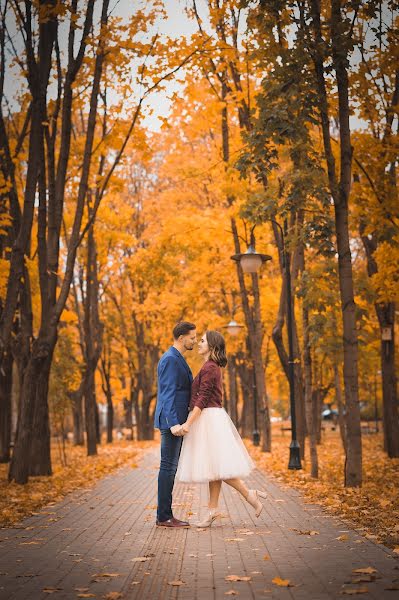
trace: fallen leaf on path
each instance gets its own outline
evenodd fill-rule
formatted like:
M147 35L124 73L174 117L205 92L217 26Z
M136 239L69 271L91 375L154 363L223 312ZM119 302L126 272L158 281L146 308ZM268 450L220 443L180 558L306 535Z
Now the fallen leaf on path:
M399 554L399 546L397 548L396 546L393 550L393 553Z
M225 595L239 595L239 592L235 590L230 590L225 592Z
M174 586L179 586L184 585L185 582L181 580L176 580L168 582L169 585Z
M99 574L95 574L91 577L96 578L114 578L120 576L120 573L97 573Z
M133 562L144 562L152 559L150 558L152 557L137 557L130 560Z
M375 581L376 577L372 574L366 575L368 574L363 574L365 575L360 575L351 579L350 581L346 581L345 583L351 584L355 584Z
M18 545L38 545L41 543L38 541L32 541L28 542L22 542Z
M355 595L359 594L368 593L368 589L367 587L363 587L361 588L347 588L341 591L343 592L340 593L347 595Z
M73 589L76 591L81 592L85 592L89 591L89 588L87 587L78 587Z
M235 542L244 541L244 539L242 538L224 538L224 541L231 542Z
M251 577L247 576L242 576L232 575L228 575L230 576L226 576L225 579L227 581L232 581L236 582L241 581L251 581Z
M51 594L62 590L62 588L58 588L46 587L45 589L44 587L42 591L45 593Z
M368 567L367 567L355 569L352 570L352 573L356 573L367 574L377 573L377 570L374 568L370 566Z
M263 560L270 560L270 556L267 554L266 553L263 557Z
M342 534L344 535L339 536L336 538L335 539L339 541L347 541L349 538L347 534Z
M301 530L293 528L293 531L300 535L307 535L312 536L319 535L319 531L313 530Z
M246 534L251 532L252 531L246 528L241 528L243 529L238 529L235 531L239 534Z
M289 579L283 579L279 577L275 577L271 582L280 587L293 587L293 585L290 581Z
M110 592L108 593L104 596L105 600L118 600L123 597L123 594L121 592L113 591L115 592Z

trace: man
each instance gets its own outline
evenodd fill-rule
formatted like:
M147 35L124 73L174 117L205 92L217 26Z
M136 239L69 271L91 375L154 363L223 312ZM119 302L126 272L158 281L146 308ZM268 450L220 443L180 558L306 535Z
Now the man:
M179 322L173 329L174 344L163 355L158 364L158 387L157 404L155 414L155 427L160 429L161 435L161 458L158 482L158 491L157 526L170 527L189 527L189 523L174 518L172 511L172 494L184 432L181 426L187 419L191 393L192 373L184 357L185 352L192 350L196 342L196 326L189 322Z

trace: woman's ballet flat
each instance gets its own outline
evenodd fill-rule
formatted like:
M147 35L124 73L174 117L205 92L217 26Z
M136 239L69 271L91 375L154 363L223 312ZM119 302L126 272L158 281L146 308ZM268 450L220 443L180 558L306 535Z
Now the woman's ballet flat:
M259 517L263 509L263 504L260 502L259 497L264 498L268 497L267 496L265 492L257 490L249 490L247 500L255 510L255 513L256 517Z
M221 513L216 511L210 511L207 518L206 518L202 521L198 523L197 522L197 527L201 528L210 527L212 524L214 520L221 516Z

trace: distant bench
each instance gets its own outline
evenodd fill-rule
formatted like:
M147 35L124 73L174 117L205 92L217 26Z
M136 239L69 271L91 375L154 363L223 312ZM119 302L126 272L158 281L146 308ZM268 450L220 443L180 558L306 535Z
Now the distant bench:
M292 428L289 426L281 426L281 428L280 429L284 436L284 432L287 431L292 431ZM326 429L324 425L321 426L321 431L325 431L325 429Z

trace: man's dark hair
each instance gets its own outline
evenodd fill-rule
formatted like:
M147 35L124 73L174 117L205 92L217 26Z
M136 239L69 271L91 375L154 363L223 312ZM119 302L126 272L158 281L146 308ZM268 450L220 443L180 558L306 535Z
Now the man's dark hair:
M186 335L191 331L196 329L196 325L190 322L184 321L183 321L176 324L173 330L173 336L176 341L181 335Z

